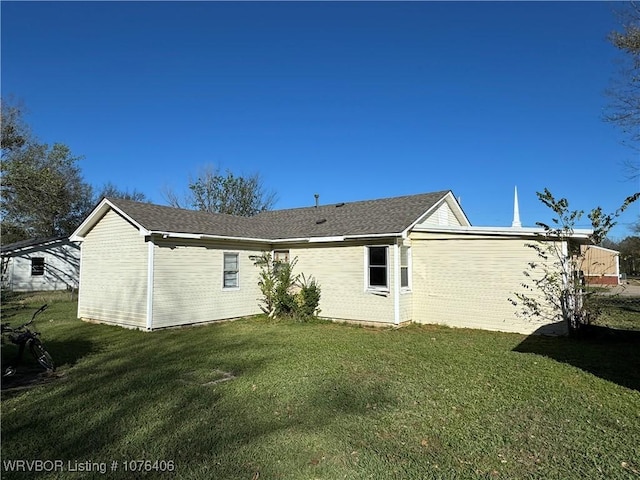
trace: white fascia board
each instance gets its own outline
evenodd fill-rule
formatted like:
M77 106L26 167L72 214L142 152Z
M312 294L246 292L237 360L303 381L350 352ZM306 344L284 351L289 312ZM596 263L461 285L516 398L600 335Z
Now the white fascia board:
M138 229L140 233L140 235L145 236L150 234L150 232L114 204L107 199L105 197L94 209L80 225L70 236L69 239L76 242L82 242L87 232L111 209L115 211Z
M275 239L213 235L160 231L149 231L146 235L156 235L165 238L178 238L185 239L208 240L242 241L249 242L275 244L298 243L318 243L341 242L346 240L361 239L394 238L402 238L402 232L398 233L369 234L342 236L312 237L287 238Z
M515 236L529 235L554 237L548 234L544 229L537 227L524 227L520 228L504 227L481 227L477 226L469 227L444 227L422 226L417 226L412 230L417 232L438 233L450 233L469 234L492 235ZM570 238L583 239L587 239L594 232L589 229L575 229Z
M271 240L264 240L265 242L269 242L274 244L287 243L323 243L342 242L348 240L376 239L381 238L394 238L401 237L403 233L385 233L383 234L366 234L354 235L334 236L316 237L294 238L290 238Z
M335 242L341 242L345 240L345 236L328 236L326 237L312 237L308 239L309 244L310 243L316 243Z
M146 234L156 236L160 236L164 239L171 238L182 239L205 240L214 240L237 241L264 243L273 243L273 240L245 237L238 237L219 235L215 235L191 233L160 231L151 231Z
M409 232L413 230L421 222L436 211L444 202L448 203L456 217L459 215L467 225L464 227L471 227L471 224L463 210L451 191L449 191L430 208L405 229L402 233L403 238L407 237Z
M362 240L369 239L390 238L388 239L402 238L402 231L397 233L372 234L353 235L349 235L344 237L345 240Z
M80 241L80 242L84 240L84 235L88 229L96 223L98 219L102 217L108 210L111 206L107 199L103 199L85 219L69 237L71 241Z
M311 239L308 237L301 237L299 238L292 238L270 239L265 239L264 242L275 244L297 243L306 243L310 242Z

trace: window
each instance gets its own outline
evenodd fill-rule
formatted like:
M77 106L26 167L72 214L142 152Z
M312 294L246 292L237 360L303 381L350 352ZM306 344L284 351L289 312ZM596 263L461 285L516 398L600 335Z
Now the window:
M380 247L368 247L368 288L373 289L388 289L388 275L387 271L388 247L384 246Z
M31 275L34 276L40 276L44 275L45 263L45 261L43 257L33 257L35 258L31 258Z
M410 289L410 247L404 246L400 246L400 285L402 289Z
M224 253L224 257L223 288L239 288L239 272L238 259L239 255L236 253Z
M274 253L273 258L275 262L284 262L288 263L289 261L289 250L275 250Z
M280 272L280 266L284 263L289 263L289 250L275 250L273 256L274 266L274 270L276 274Z

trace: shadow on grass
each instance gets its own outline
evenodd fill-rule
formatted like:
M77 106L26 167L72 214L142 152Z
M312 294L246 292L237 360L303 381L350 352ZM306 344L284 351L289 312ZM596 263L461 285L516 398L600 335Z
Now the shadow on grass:
M538 354L574 366L599 377L630 389L640 391L640 331L619 330L611 328L590 325L577 337L552 337L535 334L528 337L515 348L514 352Z
M81 362L55 390L44 390L48 395L25 398L35 418L13 414L3 419L2 435L11 441L3 442L2 453L5 458L24 458L36 449L42 458L51 458L105 461L114 458L137 458L141 456L172 460L183 478L257 478L256 471L263 478L279 478L291 465L281 467L268 456L251 460L246 454L247 449L280 439L291 431L303 438L314 435L337 417L354 414L365 415L394 402L385 386L367 379L342 378L338 375L323 376L319 386L312 386L285 400L287 389L277 383L262 382L265 370L271 372L280 363L277 343L272 339L216 338L217 329L209 329L185 343L184 332L163 332L159 334L130 335L132 341L114 343ZM226 372L234 378L224 383L202 382L185 382L185 378L206 376L212 372ZM315 454L312 447L302 443L290 445L302 456ZM51 351L61 351L65 345L51 342ZM279 372L273 379L280 382L285 377Z
M10 376L2 376L0 386L4 398L12 390L20 390L56 380L62 376L58 373L60 369L73 366L84 357L91 354L94 350L93 344L89 341L81 339L75 339L64 341L49 341L44 344L45 349L51 354L57 372L47 372L38 364L26 346L21 358L18 358L18 345L7 343L2 344L2 374L7 366L13 366L17 372Z

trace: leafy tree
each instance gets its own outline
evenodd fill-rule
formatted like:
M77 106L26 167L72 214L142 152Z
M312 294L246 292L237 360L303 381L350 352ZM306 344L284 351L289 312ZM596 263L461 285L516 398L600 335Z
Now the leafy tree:
M615 31L610 34L609 38L612 44L625 54L623 66L615 82L609 92L611 100L605 119L619 126L632 142L632 146L637 145L640 140L640 5L636 2L628 2L620 13L621 21L621 31Z
M81 222L92 206L91 187L83 181L78 164L80 157L73 156L69 148L65 145L57 143L52 146L31 141L26 146L8 153L3 160L1 168L1 190L0 213L3 233L2 240L4 244L24 239L43 237L69 235Z
M597 312L591 308L592 304L589 300L593 292L586 289L579 275L585 258L578 245L574 240L575 225L585 212L569 209L569 203L566 198L556 199L546 188L543 193L537 192L538 199L555 213L551 225L541 222L535 223L544 230L538 241L526 245L535 251L539 261L530 262L525 273L524 292L514 293L515 299L509 299L516 306L520 307L519 314L526 317L558 317L567 324L570 333L575 333L584 325L589 323ZM600 244L614 225L617 219L631 203L640 198L640 192L626 198L620 208L612 214L604 214L601 207L594 208L588 215L592 225L592 232L589 239L592 244Z
M23 118L25 108L17 103L3 100L1 105L2 117L2 162L0 166L0 221L2 232L1 240L3 244L30 238L68 235L76 228L91 207L91 187L83 181L78 164L80 157L74 156L66 145L57 143L51 146L37 142Z
M14 101L7 102L4 98L1 102L1 115L0 119L1 129L1 145L3 157L10 152L18 150L24 147L31 139L31 133L28 125L24 122L23 117L24 106Z
M165 189L163 193L165 199L171 206L206 211L213 213L222 213L243 216L252 216L263 211L270 210L276 202L276 193L266 191L259 173L248 176L235 176L230 170L223 174L217 169L209 165L202 169L196 177L189 179L189 192L182 198L170 189Z
M621 271L630 275L638 275L640 272L640 236L628 236L617 244L617 249L620 253L619 260L620 258L620 267Z
M127 189L123 190L119 188L111 182L107 182L101 188L95 198L96 203L105 197L116 198L140 202L150 202L144 193L134 189L131 192Z

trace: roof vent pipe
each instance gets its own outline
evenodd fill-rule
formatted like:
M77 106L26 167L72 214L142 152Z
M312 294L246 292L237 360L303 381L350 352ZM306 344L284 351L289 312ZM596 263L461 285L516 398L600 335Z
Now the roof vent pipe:
M315 193L317 194L314 194L315 200L315 207L317 208L319 205L319 194Z

